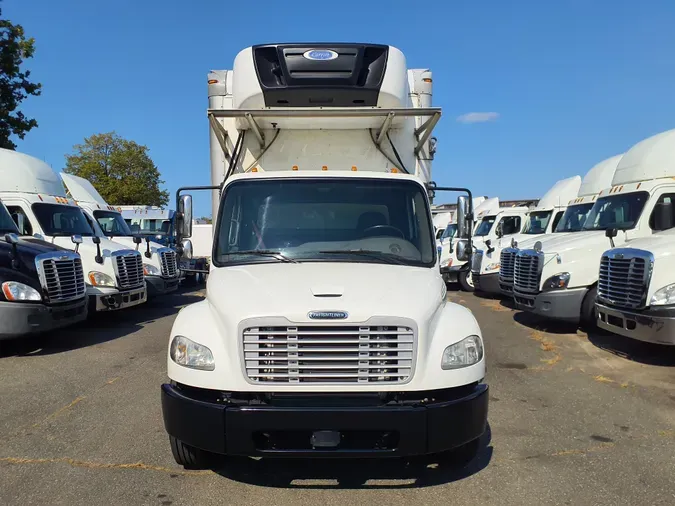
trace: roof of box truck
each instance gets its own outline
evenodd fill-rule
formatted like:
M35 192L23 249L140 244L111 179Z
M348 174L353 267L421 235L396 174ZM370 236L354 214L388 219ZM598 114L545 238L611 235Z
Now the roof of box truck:
M65 189L61 180L55 171L43 161L26 154L6 149L0 147L0 180L2 181L1 192L17 192L48 195L62 197L66 197Z
M593 166L584 177L578 193L578 197L592 196L597 194L604 189L612 186L612 182L617 166L623 157L623 153L606 159Z
M79 202L86 202L98 204L100 206L108 207L108 205L91 183L86 179L69 174L61 173L61 178L68 189L73 199Z
M671 177L675 177L675 129L671 129L638 142L625 153L618 165L611 186L621 185L634 182Z
M553 186L539 201L535 209L548 209L565 206L568 204L569 200L574 198L578 193L582 182L581 177L577 175L570 178L564 179L556 182Z

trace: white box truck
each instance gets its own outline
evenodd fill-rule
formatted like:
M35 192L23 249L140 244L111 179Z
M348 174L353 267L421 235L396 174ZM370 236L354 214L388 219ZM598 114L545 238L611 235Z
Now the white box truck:
M501 294L499 279L501 252L515 241L526 240L534 236L542 236L553 232L561 219L567 207L567 203L578 194L581 183L581 176L575 176L557 181L539 201L534 209L528 211L524 226L520 232L509 234L505 233L509 220L508 215L503 215L492 233L488 234L484 242L484 247L474 249L471 272L474 286L476 291L494 295Z
M595 301L598 289L598 269L602 255L614 242L616 246L628 245L635 240L669 228L671 224L660 211L675 193L675 130L669 130L639 142L624 154L617 166L611 188L603 190L586 218L582 231L543 246L536 243L532 249L520 250L515 258L514 277L514 298L518 308L551 318L594 327L596 323ZM606 237L616 232L616 237Z
M88 180L71 174L61 173L61 177L72 198L83 211L96 235L102 238L107 238L128 248L138 250L141 244L131 230L118 209L108 204ZM143 270L149 296L163 295L177 290L179 282L179 272L176 251L151 240L150 236L146 236L142 252L143 260Z
M658 204L656 212L662 216L662 226L670 224L670 228L664 232L656 233L649 237L632 241L629 247L617 247L603 253L600 263L598 278L598 292L596 302L599 327L617 334L645 342L668 345L675 345L675 263L673 257L675 247L675 195Z
M535 236L528 239L518 241L512 240L511 246L502 250L500 258L499 282L501 294L512 298L513 294L515 258L519 249L531 249L538 241L545 247L549 247L549 241L554 241L562 238L569 234L581 231L587 216L594 204L601 191L610 187L618 163L623 155L621 154L609 158L593 166L583 178L577 197L569 201L568 206L553 232L540 236Z
M336 44L274 44L249 47L237 54L233 70L209 73L209 118L212 130L213 186L202 188L214 191L214 246L205 299L182 309L173 323L167 349L168 382L160 387L164 421L176 463L199 468L213 455L320 457L386 457L440 453L471 460L486 428L488 400L483 339L477 321L469 310L446 300L446 288L438 268L429 198L442 190L431 183L431 133L442 111L431 106L431 71L407 70L404 54L387 45L344 43ZM191 196L180 189L177 198L177 230L180 238L190 237ZM470 192L458 198L460 236L470 241Z
M38 159L25 154L0 148L0 178L2 185L0 196L17 224L22 236L33 236L65 248L75 248L71 240L72 235L81 236L83 241L78 250L81 257L89 303L88 313L116 310L141 304L146 301L146 286L143 274L142 258L139 252L112 241L97 237L80 208L67 195L61 179L47 164Z

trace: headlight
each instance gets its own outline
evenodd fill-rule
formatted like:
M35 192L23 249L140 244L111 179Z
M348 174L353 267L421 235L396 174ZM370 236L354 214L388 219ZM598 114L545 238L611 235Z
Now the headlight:
M476 335L472 335L455 344L449 346L444 350L442 358L441 366L443 370L457 369L473 365L481 361L483 357L483 346L482 339Z
M96 271L91 271L87 274L91 285L95 286L112 287L116 287L115 281L108 275L104 273Z
M543 287L543 291L547 291L567 288L570 280L570 273L564 272L555 275L549 278L544 282Z
M42 301L42 296L38 291L31 287L22 283L11 281L2 283L2 290L5 297L8 301Z
M651 300L650 305L664 305L675 304L675 284L671 284L656 291Z
M156 276L160 275L160 270L156 267L150 264L143 264L144 275L147 276Z
M170 348L170 358L177 364L186 367L201 370L211 371L215 369L215 364L211 350L205 346L196 343L183 336L177 335L172 340Z
M500 270L500 263L492 263L488 265L487 264L486 271Z

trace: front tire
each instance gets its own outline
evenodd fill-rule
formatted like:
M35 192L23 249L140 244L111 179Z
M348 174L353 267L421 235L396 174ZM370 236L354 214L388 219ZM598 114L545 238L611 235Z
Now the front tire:
M584 299L582 304L580 317L581 321L581 326L586 330L591 331L597 328L597 314L595 306L595 302L597 294L597 286L594 286L589 290Z
M186 444L173 436L169 436L172 453L176 463L182 466L186 469L208 469L215 463L216 459L214 454L202 450Z
M474 292L475 289L471 275L471 269L465 269L458 272L458 279L461 289L466 292Z

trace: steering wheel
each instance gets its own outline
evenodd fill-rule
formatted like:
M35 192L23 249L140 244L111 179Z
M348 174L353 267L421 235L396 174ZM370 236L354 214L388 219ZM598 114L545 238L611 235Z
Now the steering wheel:
M380 234L380 232L389 231L394 233L394 235L402 239L406 239L403 233L400 229L389 225L376 225L367 228L362 232L364 236L369 235L391 235L389 234ZM376 233L369 233L369 231L373 231Z

